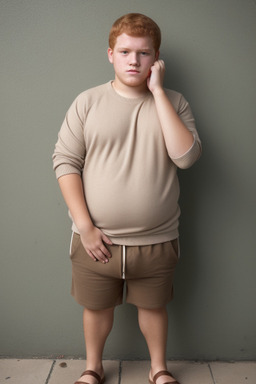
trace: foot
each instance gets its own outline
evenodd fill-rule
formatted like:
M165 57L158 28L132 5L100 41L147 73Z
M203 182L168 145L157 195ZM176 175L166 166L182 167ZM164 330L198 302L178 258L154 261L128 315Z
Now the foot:
M157 372L152 372L152 370L151 369L149 376L149 380L150 384L179 384L177 380L171 375L171 373L165 370L164 370Z
M90 370L86 370L86 371L82 373L82 375L79 380L74 383L75 384L103 384L105 379L104 378L104 374L103 369L100 373L100 374L94 371Z

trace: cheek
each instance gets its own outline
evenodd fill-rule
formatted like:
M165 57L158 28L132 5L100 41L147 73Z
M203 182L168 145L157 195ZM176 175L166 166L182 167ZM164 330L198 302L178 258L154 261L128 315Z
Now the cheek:
M122 64L123 63L117 60L114 62L114 67L116 71L117 71L121 70L123 66Z
M150 68L154 65L155 61L155 59L154 58L150 58L147 62L148 67Z

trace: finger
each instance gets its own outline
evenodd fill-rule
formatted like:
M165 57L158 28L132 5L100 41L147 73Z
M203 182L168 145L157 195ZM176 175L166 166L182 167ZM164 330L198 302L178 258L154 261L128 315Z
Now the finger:
M105 254L101 249L98 249L94 254L94 255L98 260L104 264L109 262L109 260L107 256Z
M159 65L160 69L164 70L165 68L165 64L163 60L159 60Z
M87 254L94 260L92 261L96 261L95 262L99 260L93 255L93 254L90 250L86 250Z
M157 61L156 60L155 64L161 67L163 67L165 65L164 60L161 60L161 59Z
M107 257L105 258L111 258L112 256L110 251L103 245L100 249L102 253Z
M103 247L100 248L102 252L106 255L107 258L111 258L112 256L110 252L104 245L103 243ZM111 245L113 244L111 240L103 233L102 238L103 241L107 244Z
M112 245L112 242L103 232L102 236L102 240L106 243L110 245Z
M155 62L152 68L152 69L154 72L155 73L160 73L161 75L161 72L164 72L165 68L164 62L163 64L160 60L156 62Z
M100 252L98 251L87 251L88 255L96 262L99 261L103 263L105 263L109 260L102 254L101 250Z

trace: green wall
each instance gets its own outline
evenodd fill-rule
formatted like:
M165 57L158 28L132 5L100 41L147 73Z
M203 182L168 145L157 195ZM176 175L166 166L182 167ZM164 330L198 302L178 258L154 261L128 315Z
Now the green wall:
M59 129L67 109L77 94L90 87L109 81L114 76L106 54L108 33L113 21L123 14L130 12L142 12L155 19L163 31L162 55L167 65L165 86L182 92L192 105L203 144L203 156L193 168L180 172L182 217L181 222L181 238L182 258L177 269L175 284L175 300L168 306L170 327L168 343L168 359L241 360L256 358L256 308L255 304L256 236L255 120L256 16L256 3L252 0L58 0L0 0L1 81L0 148L1 179L0 284L0 355L12 357L32 357L84 356L81 310L70 295L71 268L68 253L70 234L70 221L52 169L51 157ZM135 308L126 304L117 308L114 328L106 346L105 359L148 359L147 349L137 325Z

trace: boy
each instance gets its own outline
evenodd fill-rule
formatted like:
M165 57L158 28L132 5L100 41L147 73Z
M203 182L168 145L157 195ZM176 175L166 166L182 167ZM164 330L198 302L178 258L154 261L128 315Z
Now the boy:
M72 294L84 308L83 315L87 362L87 369L76 383L104 383L102 356L105 342L112 328L115 306L122 303L124 281L127 288L126 301L137 306L139 326L146 340L151 360L150 383L178 383L166 369L166 344L168 323L166 305L172 298L172 282L174 270L178 259L178 220L180 212L178 204L179 186L176 172L177 168L189 168L200 156L201 146L190 107L181 94L163 88L165 65L159 58L161 35L160 29L152 19L140 14L129 14L120 18L113 24L109 37L108 57L114 68L115 74L114 80L86 91L79 95L70 107L60 131L53 157L54 169L73 222L73 230L71 246L72 274Z

